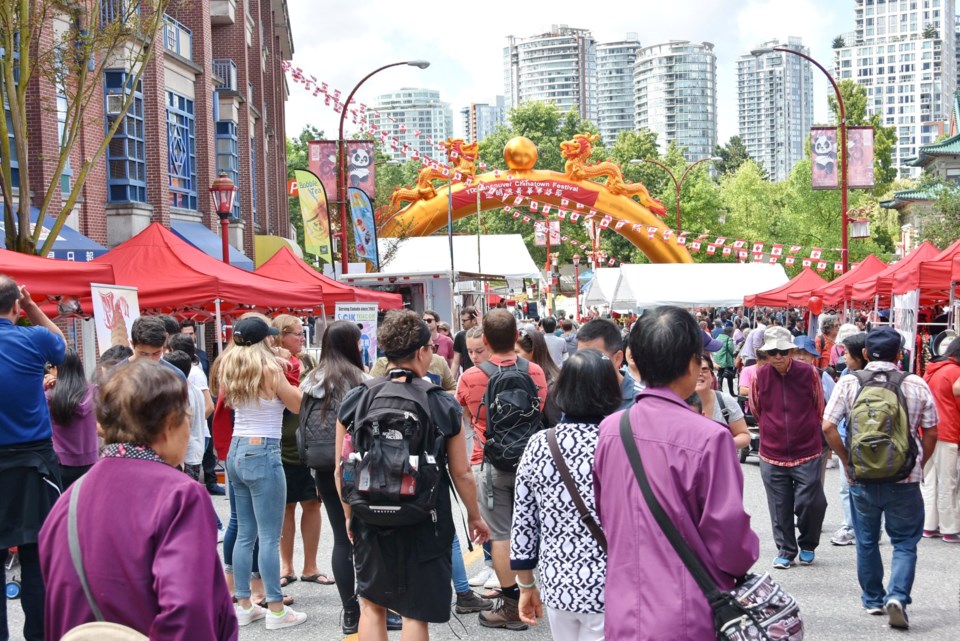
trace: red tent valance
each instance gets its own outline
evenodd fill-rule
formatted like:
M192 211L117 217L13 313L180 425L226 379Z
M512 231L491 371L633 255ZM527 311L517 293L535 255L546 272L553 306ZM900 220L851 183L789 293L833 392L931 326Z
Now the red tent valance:
M932 259L919 262L906 269L900 271L893 276L892 294L903 294L915 290L920 290L920 298L921 304L931 303L949 299L949 291L952 280L953 262L954 257L960 256L960 239Z
M848 299L853 285L882 271L888 265L872 254L867 257L856 267L832 281L814 289L810 292L798 292L790 294L789 299L791 306L805 306L811 296L819 296L826 307L839 306L844 300Z
M0 273L14 279L19 285L23 285L38 302L45 296L63 296L90 297L90 283L115 284L113 267L108 264L101 264L53 259L15 252L2 249L0 253Z
M894 278L898 272L909 270L922 261L929 260L937 256L941 252L931 242L925 241L901 260L890 265L880 272L855 284L851 289L851 299L857 302L873 304L875 296L889 297L892 291Z
M804 268L798 275L783 285L771 290L757 294L744 297L744 306L749 307L761 306L776 307L788 307L789 303L789 297L791 293L808 293L815 288L827 283L820 275L808 268Z

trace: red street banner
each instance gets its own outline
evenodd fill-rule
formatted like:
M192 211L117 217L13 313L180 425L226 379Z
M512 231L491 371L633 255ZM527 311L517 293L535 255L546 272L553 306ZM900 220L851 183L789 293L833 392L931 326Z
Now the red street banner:
M875 187L874 166L874 131L872 126L865 126L861 127L847 127L847 144L849 161L848 170L848 187L852 189L871 189Z
M359 141L351 140L346 142L347 188L358 188L367 194L375 194L375 154L373 141ZM311 172L318 176L328 195L337 195L337 141L315 141L308 141L308 166ZM347 194L338 196L346 201Z
M838 189L837 141L837 133L835 127L813 127L811 131L812 171L812 189Z

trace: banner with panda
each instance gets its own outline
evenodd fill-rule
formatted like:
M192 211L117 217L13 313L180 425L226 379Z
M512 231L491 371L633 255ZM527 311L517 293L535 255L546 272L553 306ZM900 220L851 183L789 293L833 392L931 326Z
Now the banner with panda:
M365 140L351 140L346 142L347 188L359 189L367 194L375 194L375 150L373 141ZM328 195L338 194L337 187L337 155L338 145L337 141L323 140L308 141L308 167L321 181Z
M838 189L837 131L835 127L811 127L812 173L812 189Z

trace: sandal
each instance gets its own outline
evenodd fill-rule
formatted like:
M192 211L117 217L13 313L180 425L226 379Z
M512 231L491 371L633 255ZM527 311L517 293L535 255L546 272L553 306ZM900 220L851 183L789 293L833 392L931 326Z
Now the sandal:
M317 573L319 574L305 575L300 577L300 581L306 582L315 583L323 585L331 585L335 584L335 579L329 577L321 573Z
M285 575L280 577L280 586L285 587L297 581L297 577L293 575Z
M284 606L290 606L294 604L294 597L286 595L283 595L282 601ZM268 608L266 597L257 603L258 606L264 608Z

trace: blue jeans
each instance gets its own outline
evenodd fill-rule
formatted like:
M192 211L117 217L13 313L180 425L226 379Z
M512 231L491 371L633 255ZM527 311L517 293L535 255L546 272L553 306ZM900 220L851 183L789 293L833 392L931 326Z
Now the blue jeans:
M840 475L839 497L843 515L842 527L849 529L853 529L852 504L850 497L849 484L845 473L841 468Z
M230 516L224 533L223 550L223 559L225 572L232 574L233 556L237 538L238 529L235 493L232 481L228 478L227 483L227 489L230 508ZM258 540L254 544L252 556L252 574L259 578L258 558L259 550Z
M470 591L470 587L467 576L462 552L457 534L454 532L452 547L452 579L456 593L462 593Z
M853 505L853 524L856 537L858 577L862 592L862 603L865 608L881 607L891 598L897 599L904 605L911 603L910 594L915 576L917 556L917 545L922 535L924 516L924 506L918 483L886 483L869 485L859 484L851 485L849 489ZM884 571L879 546L881 518L885 521L885 529L893 545L892 567L888 586L884 591L883 580Z
M250 578L254 544L258 537L260 546L258 560L268 603L281 602L279 547L286 500L286 483L281 461L280 440L260 437L233 437L227 460L227 469L234 491L238 528L238 534L233 557L233 565L237 599L250 598Z
M27 641L42 641L44 612L45 591L39 558L37 543L19 545L20 577L21 589L20 600L24 615L23 639ZM5 590L6 585L5 566L8 559L8 550L5 548L0 551L0 588L4 591L0 598L0 640L6 641L10 638L7 623L7 602Z

